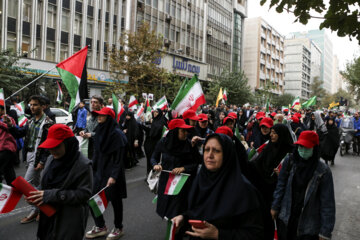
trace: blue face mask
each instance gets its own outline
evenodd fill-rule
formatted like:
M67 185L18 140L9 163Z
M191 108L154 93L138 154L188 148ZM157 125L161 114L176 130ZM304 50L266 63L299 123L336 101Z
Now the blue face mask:
M306 148L302 146L299 146L298 148L298 152L301 158L305 159L303 160L308 160L313 154L313 148Z

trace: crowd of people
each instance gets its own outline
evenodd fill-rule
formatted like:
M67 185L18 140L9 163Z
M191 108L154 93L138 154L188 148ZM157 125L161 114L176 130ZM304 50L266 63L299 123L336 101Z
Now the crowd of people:
M189 109L179 116L166 109L153 109L150 118L138 117L126 107L118 122L110 100L107 104L101 96L92 96L89 108L82 100L73 111L74 124L72 128L62 124L56 124L54 115L49 109L49 103L45 97L34 95L28 101L29 119L25 126L18 127L16 112L12 111L10 103L0 108L0 181L3 177L9 186L15 177L14 165L19 164L20 152L27 168L24 178L38 189L25 199L33 206L31 212L20 221L24 224L37 220L39 224L37 235L38 239L82 239L84 235L89 239L106 236L108 240L119 239L123 234L123 199L127 197L125 170L136 166L141 158L145 157L147 163L146 176L152 171L161 173L158 182L156 212L160 217L173 222L177 230L175 239L273 239L276 228L280 239L330 239L335 223L335 201L332 174L328 163L333 165L340 142L340 129L345 123L355 130L354 143L354 153L360 155L360 123L359 114L346 118L342 112L286 109L276 109L267 113L257 106L202 106L196 111ZM97 216L90 210L96 226L86 232L89 198L104 188L107 200L111 202L114 215L114 228L109 232L103 216ZM170 173L177 175L187 174L188 179L177 195L164 194ZM42 204L52 204L58 212L51 217L45 215L37 208ZM202 227L189 225L189 220L199 220L203 223ZM87 140L87 145L84 149L81 142Z

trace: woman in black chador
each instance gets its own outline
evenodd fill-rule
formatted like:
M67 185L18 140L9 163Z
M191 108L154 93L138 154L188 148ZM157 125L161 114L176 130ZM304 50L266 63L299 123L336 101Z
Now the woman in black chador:
M132 112L127 112L126 114L125 121L122 128L127 138L127 142L128 142L126 149L125 168L131 168L137 164L138 162L135 149L138 147L139 142L138 142L140 135L140 131L139 126L134 117L134 113Z

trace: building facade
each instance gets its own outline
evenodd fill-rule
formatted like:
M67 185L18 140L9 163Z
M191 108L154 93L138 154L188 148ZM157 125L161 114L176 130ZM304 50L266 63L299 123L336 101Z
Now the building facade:
M284 37L275 29L260 17L257 18L245 19L245 29L246 35L244 35L244 70L249 80L249 84L253 90L262 89L268 86L270 86L274 94L283 94L284 88Z
M284 92L291 94L296 97L300 97L301 99L305 100L309 99L310 95L311 73L311 54L310 41L305 41L308 39L285 39L285 49L284 53L285 55L285 85Z
M332 88L333 78L332 80L333 72L332 74L333 68L333 45L331 40L329 36L324 29L322 30L310 30L306 32L297 32L293 33L294 36L298 38L308 38L316 43L316 45L320 48L322 53L321 60L321 67L320 78L324 83L323 82L323 87L327 92L331 93L332 92Z

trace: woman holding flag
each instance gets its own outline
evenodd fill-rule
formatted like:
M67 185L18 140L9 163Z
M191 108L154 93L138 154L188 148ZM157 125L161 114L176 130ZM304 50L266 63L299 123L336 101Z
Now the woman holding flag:
M159 181L157 207L156 211L160 217L170 219L183 212L187 209L187 201L188 193L194 178L195 177L198 164L201 158L196 146L192 147L191 142L187 138L188 131L194 127L186 125L184 119L174 119L169 122L169 131L167 135L159 141L153 154L151 160L151 162L155 171L162 171ZM168 188L172 184L170 180L176 176L186 176L190 175L178 194L171 193Z

